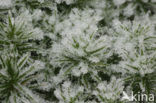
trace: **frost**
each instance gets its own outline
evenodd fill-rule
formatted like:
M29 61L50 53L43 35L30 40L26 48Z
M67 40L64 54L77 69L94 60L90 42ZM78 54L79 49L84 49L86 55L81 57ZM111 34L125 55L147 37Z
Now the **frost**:
M34 38L34 39L38 39L39 40L43 39L44 34L42 30L39 28L35 28L33 31L34 36L33 34Z
M8 8L12 6L12 1L10 0L1 0L0 3L0 8Z
M94 91L93 94L96 95L101 102L107 102L107 100L110 101L116 101L118 97L119 98L120 98L120 94L121 94L124 88L122 79L117 79L114 77L112 77L110 83L104 82L99 83L97 87L97 91Z
M80 86L81 87L73 86L72 87L71 82L67 81L63 83L65 84L62 85L62 88L59 88L54 91L55 96L58 98L60 103L65 103L70 102L74 101L73 102L77 103L81 102L79 100L80 95L81 97L84 90L84 88Z
M55 0L55 2L59 4L64 2L68 5L69 5L75 2L77 0Z
M134 11L134 6L133 8L132 4L129 4L124 10L124 15L128 16L128 17L132 15L133 15Z
M156 0L0 0L0 103L126 103L130 102L122 100L123 91L129 95L134 92L142 94L140 93L154 94L156 89L156 80L155 76L156 70L156 19ZM140 102L146 103L148 101L145 100Z
M125 0L113 0L113 1L116 6L120 6L121 5L125 2L127 1Z

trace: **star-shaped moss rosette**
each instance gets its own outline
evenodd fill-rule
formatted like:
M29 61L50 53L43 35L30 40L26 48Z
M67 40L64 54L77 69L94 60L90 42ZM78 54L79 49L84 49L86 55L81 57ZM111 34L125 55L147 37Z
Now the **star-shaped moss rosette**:
M28 63L29 55L27 54L25 55L19 59L17 59L15 55L1 56L0 59L0 79L0 100L6 103L20 103L22 102L26 103L27 100L27 103L39 103L41 102L38 96L37 96L31 91L32 87L33 84L31 84L33 80L34 81L38 79L38 77L40 69L44 69L37 63L39 62L35 62L31 64L29 61ZM30 88L31 86L31 90Z

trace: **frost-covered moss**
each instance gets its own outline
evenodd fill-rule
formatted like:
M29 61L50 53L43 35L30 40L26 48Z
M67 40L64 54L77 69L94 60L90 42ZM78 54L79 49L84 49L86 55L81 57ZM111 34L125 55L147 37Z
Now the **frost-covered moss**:
M156 1L154 0L0 0L0 82L0 102L5 103L126 103L122 97L123 93L146 93L147 95L154 94L156 89L155 87L156 83L156 38ZM145 100L141 102L149 102Z

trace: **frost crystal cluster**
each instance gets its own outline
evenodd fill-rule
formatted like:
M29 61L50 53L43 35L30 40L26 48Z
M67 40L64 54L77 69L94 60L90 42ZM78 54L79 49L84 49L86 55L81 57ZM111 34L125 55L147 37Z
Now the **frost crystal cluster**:
M131 103L129 102L140 103L140 100L134 99L136 101L129 101L128 97L132 92L134 96L136 94L156 95L156 0L0 0L0 103ZM139 97L142 103L148 103L148 101ZM151 99L150 103L156 103L156 97ZM127 97L122 97L126 95Z

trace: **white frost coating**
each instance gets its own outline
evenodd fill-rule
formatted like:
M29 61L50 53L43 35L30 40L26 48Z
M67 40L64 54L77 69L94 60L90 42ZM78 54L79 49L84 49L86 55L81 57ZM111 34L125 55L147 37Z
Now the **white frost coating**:
M37 9L33 12L32 17L34 20L41 20L42 18L43 12L39 9Z
M116 94L120 93L118 94L122 93L124 88L122 79L117 79L114 77L112 77L109 83L105 82L105 81L98 84L97 88L98 89L94 91L93 94L97 96L99 100L99 101L103 102L107 102L107 100L110 101L114 101L118 98L119 100L120 97L121 96ZM102 96L103 99L101 99Z
M126 0L113 0L114 4L117 6L119 6L126 2Z
M100 17L101 13L100 12L95 10L95 11L91 9L87 9L83 11L80 10L76 8L74 8L69 15L68 19L63 20L63 21L56 24L55 27L56 32L60 33L62 36L71 35L71 34L74 35L84 34L86 31L86 33L90 33L90 34L94 33L98 30L97 25L98 21L102 20L101 19L101 15Z
M59 4L64 2L68 5L69 5L75 2L77 0L55 0L55 2Z
M43 39L44 35L43 31L39 28L34 28L33 33L34 39L40 40Z
M0 0L0 8L7 8L12 6L12 1L10 0Z
M155 3L156 1L156 0L153 0L151 1Z
M129 17L130 16L134 14L134 9L136 8L132 5L134 4L129 4L124 10L124 15Z
M74 103L82 103L80 102L84 103L81 101L82 97L82 93L84 92L84 87L71 84L71 82L69 81L65 81L62 85L62 87L58 88L54 91L55 96L59 99L59 103L68 103L72 101L74 99L76 99L76 102ZM80 100L78 100L79 98Z
M130 94L136 87L143 92L151 91L155 90L156 79L152 77L155 77L156 64L155 60L156 56L156 32L155 28L156 20L155 4L156 0L0 0L0 102L5 103L116 103L121 102L125 103L125 101L120 101L123 89L126 93ZM21 55L28 53L32 55L26 55L26 57ZM21 59L16 63L16 59ZM123 81L128 80L127 83ZM15 58L10 58L15 56Z
M45 0L38 0L38 2L43 3L44 3Z

